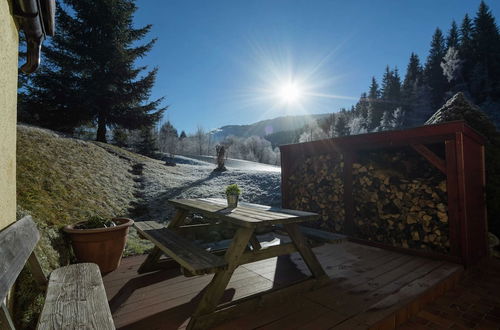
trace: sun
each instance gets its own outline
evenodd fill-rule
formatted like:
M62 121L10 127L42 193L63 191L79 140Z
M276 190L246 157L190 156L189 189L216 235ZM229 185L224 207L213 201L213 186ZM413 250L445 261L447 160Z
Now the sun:
M304 94L304 92L302 88L296 83L292 82L288 82L280 86L277 90L277 95L280 100L284 103L289 104L295 104L299 102L302 98Z

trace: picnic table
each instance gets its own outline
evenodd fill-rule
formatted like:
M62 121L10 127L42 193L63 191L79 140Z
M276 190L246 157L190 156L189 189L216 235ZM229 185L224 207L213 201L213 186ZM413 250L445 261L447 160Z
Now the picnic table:
M246 203L241 203L237 208L228 208L225 200L219 199L177 199L168 201L176 208L176 214L166 227L154 221L134 222L139 234L154 243L155 247L140 267L138 272L146 272L154 269L163 253L167 255L180 265L187 276L215 273L213 278L206 288L187 328L194 329L203 328L203 324L196 322L198 318L214 312L226 288L235 269L240 265L278 256L299 252L314 278L322 282L328 278L298 226L299 223L317 220L319 215L313 213ZM220 225L229 224L236 228L235 234L228 248L223 256L219 256L208 251L181 235L185 230L199 225L184 225L185 219L190 213L201 214L205 217L218 221ZM274 246L262 247L256 236L260 228L280 225L289 235L291 242Z

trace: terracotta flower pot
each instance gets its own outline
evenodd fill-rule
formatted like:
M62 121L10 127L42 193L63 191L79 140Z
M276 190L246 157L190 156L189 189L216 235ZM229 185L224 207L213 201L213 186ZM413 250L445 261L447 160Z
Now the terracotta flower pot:
M98 265L102 274L108 273L114 270L119 266L126 241L129 228L135 221L125 218L116 218L112 220L118 225L114 227L90 229L76 229L74 227L84 222L66 226L62 229L69 235L76 258L80 262L92 262Z

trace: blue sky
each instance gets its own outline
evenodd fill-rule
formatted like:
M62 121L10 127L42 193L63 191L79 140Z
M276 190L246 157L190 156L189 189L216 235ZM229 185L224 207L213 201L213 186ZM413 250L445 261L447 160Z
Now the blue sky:
M328 1L268 0L214 0L208 1L168 0L162 1L138 0L135 22L138 26L154 24L150 36L159 38L155 47L140 63L159 68L158 77L152 97L165 96L169 109L165 115L179 131L193 132L199 124L207 130L230 124L246 124L283 115L294 114L335 112L341 107L349 107L355 103L361 93L367 90L372 75L380 78L386 65L397 66L403 76L411 51L416 52L424 62L435 27L447 31L453 18L459 25L465 13L474 16L480 0L377 0ZM282 87L292 81L303 94L299 102L284 104L277 95ZM500 1L486 0L498 22L500 18Z

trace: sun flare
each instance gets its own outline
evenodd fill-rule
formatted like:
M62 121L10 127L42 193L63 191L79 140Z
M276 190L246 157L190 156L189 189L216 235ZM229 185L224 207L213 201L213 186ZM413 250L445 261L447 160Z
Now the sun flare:
M277 94L280 100L284 103L291 104L296 103L300 101L303 95L303 91L302 89L298 84L294 83L287 83L283 85L277 90Z

